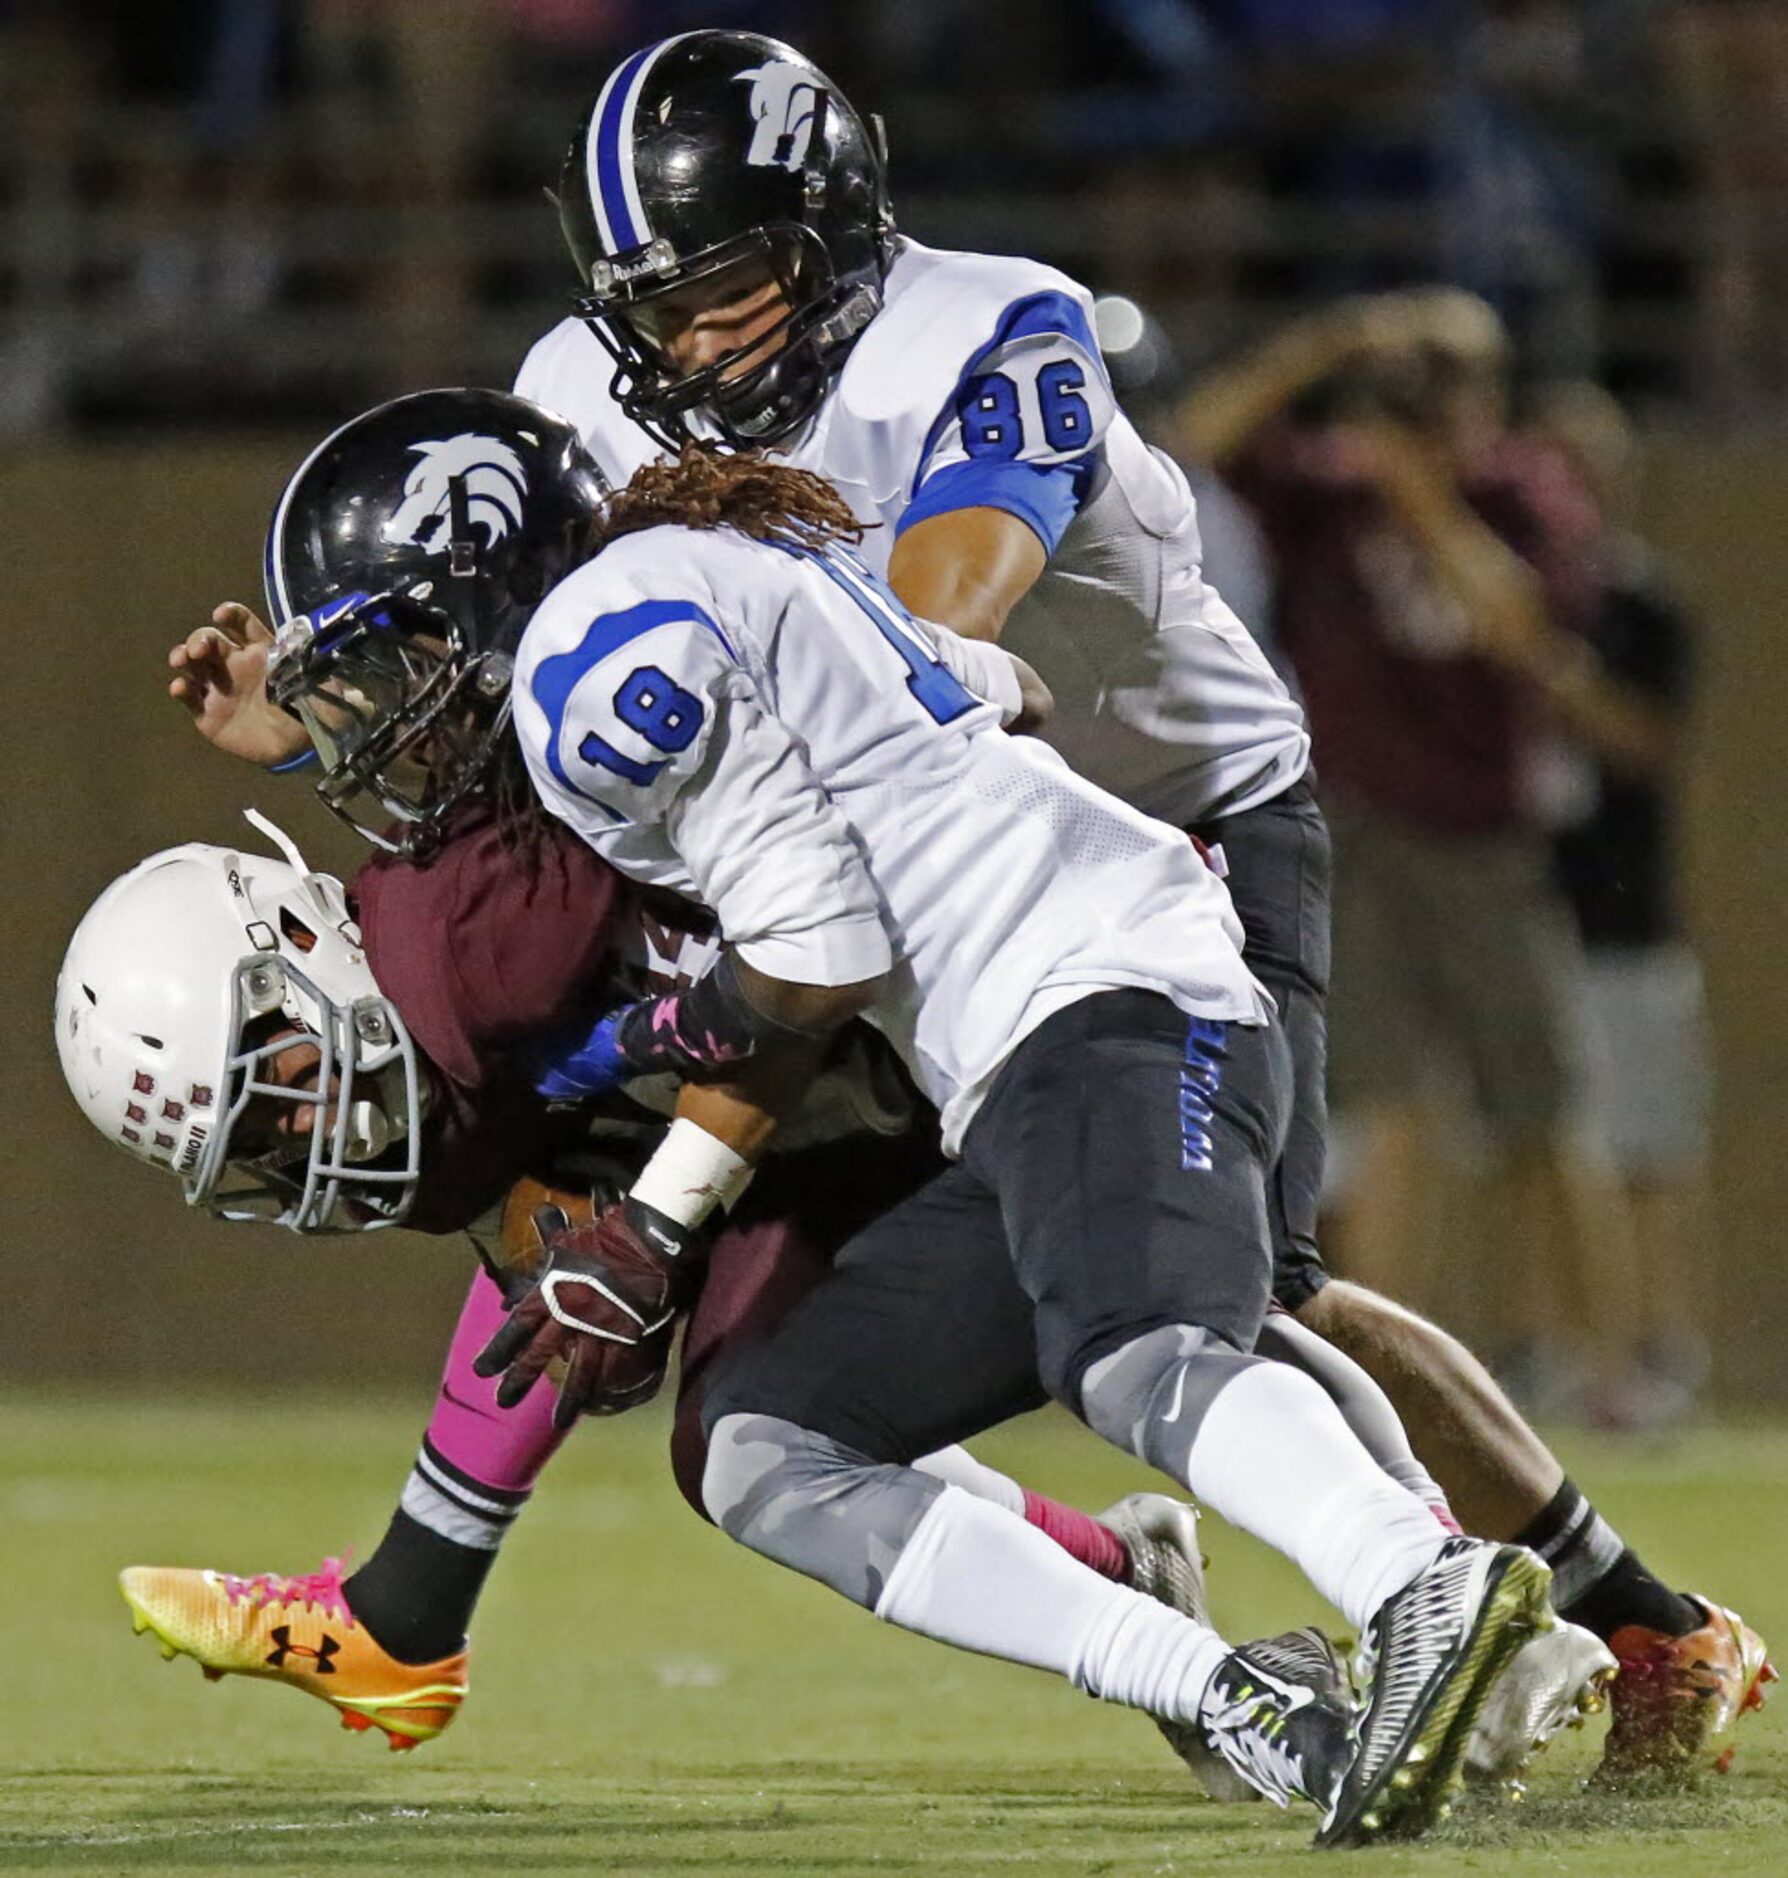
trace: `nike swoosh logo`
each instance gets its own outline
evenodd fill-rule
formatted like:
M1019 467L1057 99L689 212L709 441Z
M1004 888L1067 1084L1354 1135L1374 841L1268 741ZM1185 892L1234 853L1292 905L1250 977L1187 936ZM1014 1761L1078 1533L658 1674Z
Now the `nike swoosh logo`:
M441 1387L440 1394L446 1401L484 1419L499 1423L504 1419L500 1414L471 1402L456 1394L450 1384L444 1381Z
M1183 1362L1178 1374L1170 1408L1162 1419L1168 1424L1177 1421L1182 1405L1187 1372L1187 1365Z

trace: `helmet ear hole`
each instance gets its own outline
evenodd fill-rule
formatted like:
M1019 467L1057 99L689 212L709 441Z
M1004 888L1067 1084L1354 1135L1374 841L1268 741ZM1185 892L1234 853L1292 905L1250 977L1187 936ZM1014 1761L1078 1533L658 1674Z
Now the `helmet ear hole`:
M281 907L279 917L280 929L283 936L300 954L309 954L318 942L317 934L286 907Z

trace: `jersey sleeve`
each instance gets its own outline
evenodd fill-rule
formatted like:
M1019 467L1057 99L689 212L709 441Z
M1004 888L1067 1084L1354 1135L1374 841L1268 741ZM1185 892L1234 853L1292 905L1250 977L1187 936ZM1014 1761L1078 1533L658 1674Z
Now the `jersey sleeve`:
M1050 289L1017 299L1002 311L991 338L969 357L923 442L910 502L897 525L897 533L933 516L968 507L1000 508L1026 522L1051 554L1090 489L1116 405L1085 308L1069 293Z
M719 621L688 600L649 600L596 616L568 649L540 657L526 677L530 706L516 715L525 753L545 804L623 871L641 871L637 859L654 835L676 855L697 897L714 912L729 942L758 970L792 982L832 986L877 977L892 961L878 900L845 821L807 764L798 741L768 708Z
M938 658L971 693L998 708L1002 726L1021 716L1025 703L1014 657L995 642L968 639L946 627L927 624Z

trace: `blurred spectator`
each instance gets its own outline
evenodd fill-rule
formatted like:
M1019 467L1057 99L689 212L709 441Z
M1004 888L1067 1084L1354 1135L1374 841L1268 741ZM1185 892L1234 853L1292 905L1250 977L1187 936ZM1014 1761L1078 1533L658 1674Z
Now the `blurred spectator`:
M360 279L385 320L389 390L465 377L462 332L472 294L474 255L468 248L464 228L474 155L488 115L502 44L495 0L431 0L420 6L401 0L301 0L304 60L314 132L310 145L324 163L323 185L335 200L400 210L392 225L397 237Z
M1547 376L1587 370L1653 397L1680 397L1691 380L1734 418L1777 417L1787 396L1788 5L1714 0L885 0L847 8L797 0L0 0L0 424L15 432L66 422L310 420L429 377L501 378L531 331L563 310L566 278L540 196L580 106L625 49L696 25L742 26L790 37L891 120L904 222L937 244L1036 253L1080 276L1124 279L1200 357L1256 329L1263 313L1337 292L1447 277L1489 297ZM1695 292L1702 321L1677 317Z
M1555 842L1555 867L1583 940L1585 974L1575 1008L1583 1027L1586 1118L1625 1188L1635 1235L1640 1366L1633 1411L1651 1421L1671 1420L1689 1410L1709 1368L1704 1293L1707 1158L1712 1069L1700 967L1686 936L1679 903L1674 822L1677 753L1693 687L1694 624L1631 526L1636 462L1634 439L1621 406L1594 384L1553 387L1537 400L1528 429L1564 452L1592 490L1605 521L1603 592L1588 636L1607 673L1654 714L1651 747L1584 748L1585 787Z
M1535 1340L1563 1324L1592 1368L1597 1396L1611 1399L1625 1362L1630 1243L1619 1195L1578 1150L1569 1016L1575 938L1524 795L1526 760L1547 713L1606 744L1648 738L1651 727L1605 679L1582 637L1596 601L1599 522L1581 484L1551 450L1511 434L1506 419L1507 342L1487 305L1444 288L1359 300L1298 323L1240 362L1204 377L1182 408L1182 433L1195 453L1218 464L1259 514L1276 559L1278 634L1302 681L1337 852L1331 1066L1334 1097L1362 1126L1361 1162L1333 1241L1337 1267L1394 1295L1424 1302L1423 1190L1429 1067L1438 1059L1460 1070L1496 1156L1479 1212L1499 1233L1497 1286L1514 1304L1509 1330Z
M1779 418L1788 399L1788 102L1788 7L1771 0L1676 0L1664 10L1661 37L1668 67L1698 146L1708 200L1698 223L1701 240L1699 343L1705 393L1729 417L1755 417L1760 407Z
M1443 276L1489 299L1520 337L1562 368L1593 344L1594 234L1605 184L1581 86L1584 9L1554 0L1337 0L1315 7L1290 0L1206 0L1238 50L1256 104L1251 129L1269 192L1281 213L1313 209L1296 270L1300 287L1327 296Z
M18 217L16 319L0 342L8 393L0 429L21 428L73 400L81 363L149 377L189 346L196 331L223 330L265 306L278 283L278 230L265 128L274 93L284 0L191 0L151 10L116 0L15 0L0 21L8 36L0 61L0 110ZM111 316L81 331L67 316L68 304L97 289L110 301ZM112 213L94 213L96 181Z

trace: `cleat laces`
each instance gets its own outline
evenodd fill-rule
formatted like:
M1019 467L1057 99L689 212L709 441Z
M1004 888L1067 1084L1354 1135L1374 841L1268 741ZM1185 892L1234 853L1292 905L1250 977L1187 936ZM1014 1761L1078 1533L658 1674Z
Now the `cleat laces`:
M219 1581L231 1602L249 1601L251 1609L258 1611L276 1605L312 1608L352 1629L357 1621L345 1600L342 1559L329 1556L314 1573L290 1575L263 1573L244 1578L233 1574L219 1574Z

